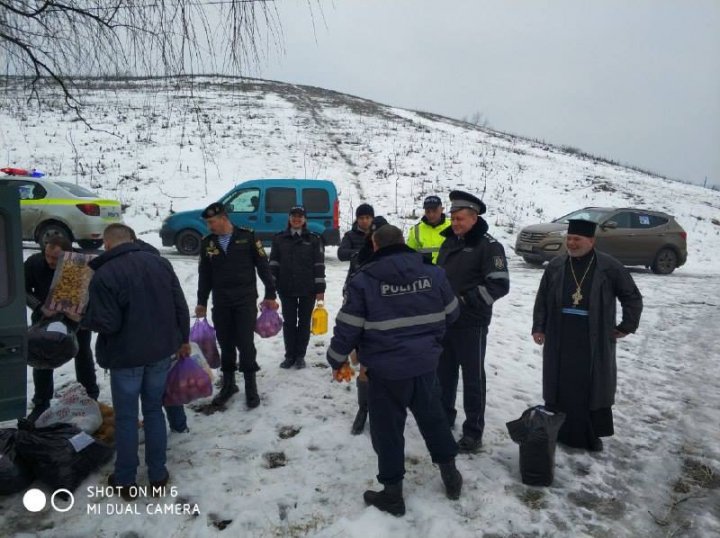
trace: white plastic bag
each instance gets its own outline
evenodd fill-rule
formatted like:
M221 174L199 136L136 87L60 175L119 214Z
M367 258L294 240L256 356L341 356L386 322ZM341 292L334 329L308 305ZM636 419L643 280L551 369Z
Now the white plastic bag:
M73 384L61 395L57 402L39 416L35 423L35 427L45 427L57 423L65 423L74 425L90 435L97 431L103 421L98 403L87 395L81 384Z

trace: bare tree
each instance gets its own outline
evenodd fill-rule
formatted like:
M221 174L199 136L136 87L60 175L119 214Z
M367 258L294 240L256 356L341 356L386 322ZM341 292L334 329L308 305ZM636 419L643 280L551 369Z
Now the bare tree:
M169 75L240 71L249 63L257 62L267 47L282 48L280 22L274 0L0 0L0 58L4 59L6 74L29 77L30 98L39 98L38 87L48 81L60 87L68 105L79 113L78 87L73 84L73 78L85 76Z

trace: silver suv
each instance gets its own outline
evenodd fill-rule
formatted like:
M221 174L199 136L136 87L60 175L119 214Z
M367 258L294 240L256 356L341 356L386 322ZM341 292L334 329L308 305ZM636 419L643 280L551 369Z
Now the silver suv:
M55 181L40 177L7 175L0 178L0 185L16 187L20 195L20 202L22 233L22 239L26 241L35 241L43 247L51 235L62 235L72 242L77 241L81 248L92 249L102 246L102 235L105 227L112 223L123 221L120 201L99 198L93 192L69 182Z
M596 248L615 257L624 264L630 266L639 265L651 268L655 274L669 274L686 262L687 256L687 233L676 221L674 217L665 213L634 208L612 208L586 207L559 218L550 223L527 226L521 230L517 237L515 251L528 263L538 265L566 252L565 239L569 219L582 219L596 222L598 226L596 233Z

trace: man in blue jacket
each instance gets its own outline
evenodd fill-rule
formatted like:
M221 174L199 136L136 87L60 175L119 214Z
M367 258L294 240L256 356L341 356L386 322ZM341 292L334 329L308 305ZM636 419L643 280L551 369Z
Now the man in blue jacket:
M142 402L145 436L145 459L150 487L161 487L167 484L169 475L166 465L167 434L162 409L162 401L171 355L188 356L190 352L189 337L189 310L177 277L168 261L134 243L132 230L123 224L110 224L103 233L105 252L89 263L95 271L89 287L90 296L87 311L82 320L82 325L98 333L96 355L99 366L110 370L111 391L115 417L116 458L114 472L108 479L108 485L118 488L120 494L127 500L134 498L138 461L138 399Z
M370 259L347 283L344 303L336 319L336 324L327 357L336 378L351 351L357 348L360 361L366 367L369 380L369 404L371 439L378 458L378 481L384 485L383 491L366 491L363 496L366 503L397 516L405 514L402 486L404 474L404 430L408 407L414 415L434 463L439 464L448 499L459 499L463 479L455 465L457 447L443 411L435 372L442 349L441 342L447 326L458 318L458 302L442 269L423 262L422 255L405 246L401 230L394 226L386 225L377 229L372 237L374 253Z

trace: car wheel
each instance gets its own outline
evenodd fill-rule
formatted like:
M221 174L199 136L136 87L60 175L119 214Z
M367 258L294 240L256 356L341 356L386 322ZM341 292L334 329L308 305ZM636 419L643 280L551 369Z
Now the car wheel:
M176 236L175 245L178 252L185 255L197 255L200 251L200 246L202 238L200 234L196 231L187 229L182 231Z
M37 235L37 242L43 250L49 239L54 236L62 237L71 243L73 240L71 232L62 224L53 222L42 225L39 229Z
M528 264L536 267L540 267L542 266L544 262L543 261L530 258L523 256L523 260Z
M676 252L670 248L662 248L657 254L651 266L651 270L656 274L663 274L663 275L672 273L677 266L677 262L678 258Z
M78 243L82 250L83 249L92 250L96 250L100 248L103 244L103 240L78 240Z

